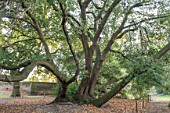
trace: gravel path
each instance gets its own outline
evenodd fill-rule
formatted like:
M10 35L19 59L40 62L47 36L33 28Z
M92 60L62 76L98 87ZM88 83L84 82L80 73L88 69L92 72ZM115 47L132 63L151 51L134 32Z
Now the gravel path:
M153 96L152 99L152 101L151 101L149 106L148 107L145 111L145 113L170 113L170 107L169 109L168 104L169 102L165 100L160 100L162 99L155 97L157 96Z

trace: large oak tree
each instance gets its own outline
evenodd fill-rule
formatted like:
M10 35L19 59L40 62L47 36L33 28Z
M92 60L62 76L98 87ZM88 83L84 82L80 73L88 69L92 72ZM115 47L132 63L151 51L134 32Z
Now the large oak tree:
M164 55L170 48L170 42L166 46L167 41L165 39L167 36L169 19L169 9L167 5L170 1L148 0L149 1L141 0L104 0L102 1L94 0L33 0L29 1L25 0L8 0L0 3L1 5L1 29L0 50L1 59L0 64L1 69L10 70L19 70L18 75L16 76L1 75L0 81L11 81L15 82L20 81L26 78L36 66L42 66L55 75L58 80L59 88L59 92L54 102L67 101L67 90L69 85L77 79L79 87L76 92L76 96L75 100L85 103L91 103L98 107L102 105L118 93L130 82L137 76L146 71L144 68L149 68L149 65L154 65L156 61ZM110 91L107 92L102 96L96 99L95 90L98 80L104 75L100 73L102 69L108 62L107 59L109 58L113 60L113 65L119 58L126 59L127 54L132 54L138 50L145 50L143 56L148 58L151 61L142 66L133 68L125 74L128 75L120 75L121 79L117 80ZM146 53L151 50L150 45L156 42L155 49L151 55ZM141 48L134 47L132 43L136 43L140 40ZM116 56L111 56L112 51L115 54L121 54ZM132 57L133 64L138 63ZM131 45L132 51L126 49ZM158 28L160 32L153 31ZM163 36L158 39L155 36ZM160 46L162 47L158 53L158 50ZM161 39L162 44L158 43ZM160 35L159 33L163 33L165 35ZM152 36L147 34L154 34ZM125 52L120 52L119 50L123 51Z

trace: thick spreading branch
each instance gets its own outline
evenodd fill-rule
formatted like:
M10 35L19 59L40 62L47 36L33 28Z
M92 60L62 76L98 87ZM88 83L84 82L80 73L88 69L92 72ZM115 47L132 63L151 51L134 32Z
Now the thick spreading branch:
M105 25L108 19L114 8L118 5L121 0L115 0L112 4L107 11L100 24L95 34L93 41L93 45L91 46L96 46L96 44L100 36L101 32L102 32Z
M130 73L130 74L123 78L123 80L121 81L111 89L112 90L108 92L101 97L91 102L91 104L92 102L95 106L100 107L114 96L119 92L130 82L136 77L136 75L142 74L142 73L146 72L146 68L145 70L138 69L135 69L135 70ZM155 61L159 60L162 56L170 50L170 43L169 43L163 47L153 58L153 61ZM155 62L151 62L153 63Z
M27 61L16 66L8 66L1 64L0 65L0 69L11 70L15 70L19 69L23 67L25 67L31 64L31 61L29 61L31 60Z
M83 4L84 4L85 8L87 8L89 4L92 0L85 0Z
M25 79L22 79L24 78L20 76L16 76L12 77L14 76L5 75L1 74L3 75L0 74L0 81L5 82L19 82Z
M68 18L69 16L73 21L77 23L78 26L81 26L80 22L72 15L70 14L66 14ZM53 7L53 8L57 13L59 10L55 4L49 0L46 1Z
M118 39L122 38L125 34L131 31L134 31L138 29L138 27L137 27L133 29L128 29L123 31L122 33L117 36L117 40Z
M56 66L53 66L50 62L46 61L37 61L36 63L37 67L39 65L45 68L54 74L60 81L61 82L66 82L66 78L64 78L64 76L60 74L60 72L54 67Z
M170 42L162 48L155 56L153 60L153 61L157 61L155 60L159 59L166 53L170 50Z
M102 53L102 57L101 58L103 59L101 59L103 62L106 57L108 53L111 48L112 45L116 39L119 39L123 37L124 35L125 34L130 31L134 31L137 30L137 27L136 27L132 29L124 30L124 31L122 30L126 28L124 26L128 19L128 17L132 10L134 8L142 6L142 3L136 3L135 5L131 6L125 14L123 21L122 20L121 24L117 30L112 34L111 39L110 39Z
M102 17L102 13L104 12L107 1L108 0L104 1L104 4L102 8L101 7L101 11L100 11L95 19L95 21L96 21Z
M131 7L130 7L128 11L127 11L121 24L117 31L114 33L113 34L110 40L106 46L107 47L103 50L102 54L100 53L96 54L96 58L94 66L92 73L92 76L90 80L90 87L91 87L89 91L90 94L93 98L94 93L94 89L98 79L100 70L105 59L114 41L115 40L116 40L118 36L120 36L120 39L124 34L122 35L118 35L121 33L126 22L128 18L128 16L133 8L137 6L133 6ZM92 52L94 47L96 50L97 51L101 49L97 47L97 39L95 43L94 41L92 45L91 44ZM105 19L109 19L108 18L111 13L110 11L109 14ZM112 7L113 8L112 10L114 9L113 6L116 7L114 4ZM105 23L103 24L105 24L107 20L103 22ZM101 27L103 27L102 29L103 31L104 26ZM106 15L108 13L107 11ZM93 55L93 52L92 53Z
M83 46L85 57L85 69L88 70L89 74L91 70L92 56L91 51L89 46L88 39L85 32L84 33L83 29L80 35L79 34L81 42ZM86 1L82 3L82 0L78 0L79 5L81 10L81 18L82 22L81 27L82 27L86 26L87 22L86 24L86 7L87 9L86 5L89 5L87 4L91 2L87 0Z
M62 82L66 82L66 80L63 75L60 74L55 67L56 66L53 66L50 62L46 61L38 61L30 62L32 61L28 61L26 62L25 62L17 66L7 66L0 64L0 69L11 70L15 70L20 69L24 67L24 69L17 75L19 76L11 75L10 77L11 79L8 78L10 82L11 81L16 80L20 81L18 80L23 80L27 78L28 76L36 66L40 65L40 66L44 67L51 72ZM7 79L6 77L5 80ZM4 80L4 77L3 78ZM17 78L18 77L20 78Z
M67 84L69 84L73 82L77 77L79 74L80 69L79 62L76 55L74 50L73 49L72 45L70 41L68 32L66 26L67 19L66 16L67 16L66 11L61 3L60 2L60 7L62 11L63 15L62 26L64 33L66 37L67 43L69 46L69 48L73 56L74 60L76 64L77 69L74 76L69 80L68 80Z
M0 81L9 82L18 82L23 80L27 78L30 73L31 73L34 68L35 68L36 64L37 63L33 62L32 63L26 66L22 71L17 73L17 75L13 75L13 73L10 75L0 75ZM14 68L10 68L12 67L8 68L10 67L4 69L13 70ZM17 66L15 66L16 69ZM22 65L24 65L23 63Z

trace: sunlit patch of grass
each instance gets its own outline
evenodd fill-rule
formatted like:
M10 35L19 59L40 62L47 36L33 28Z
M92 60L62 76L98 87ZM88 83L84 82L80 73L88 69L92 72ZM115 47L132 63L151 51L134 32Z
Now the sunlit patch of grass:
M0 98L9 98L11 94L7 93L0 93Z
M166 101L170 101L170 95L158 95L160 96L156 96L159 100Z

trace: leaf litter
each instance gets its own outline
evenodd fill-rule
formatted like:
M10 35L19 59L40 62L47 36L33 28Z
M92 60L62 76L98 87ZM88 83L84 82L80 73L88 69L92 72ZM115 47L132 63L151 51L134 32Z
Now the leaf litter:
M1 98L0 101L0 113L136 113L136 111L139 113L170 113L170 109L167 106L168 103L163 102L161 103L156 102L158 103L151 102L153 103L148 103L147 101L139 100L122 99L118 98L114 98L112 99L101 107L102 108L98 108L92 105L84 105L80 106L69 102L61 105L61 104L47 104L54 100L54 97L50 97L46 96L45 98L43 97L34 97L14 98Z

